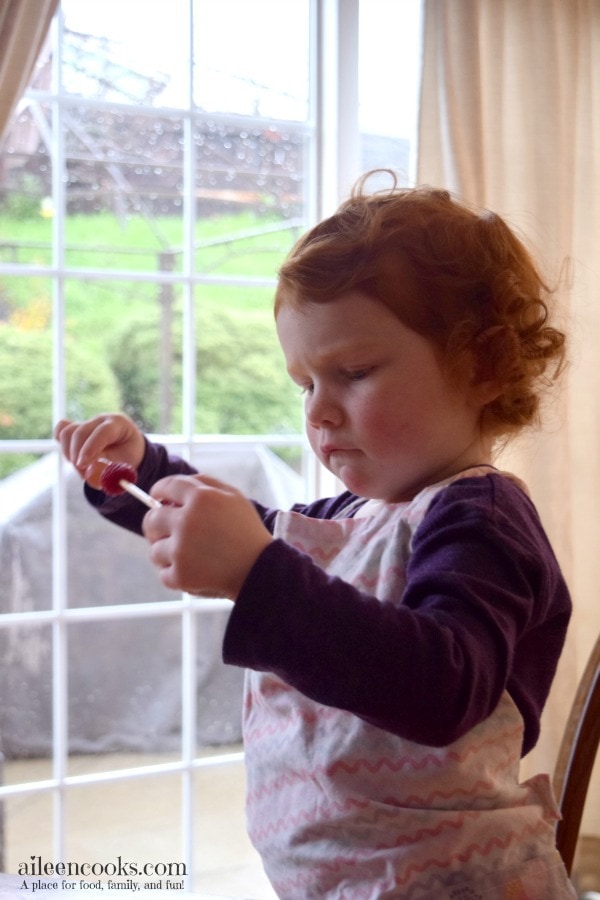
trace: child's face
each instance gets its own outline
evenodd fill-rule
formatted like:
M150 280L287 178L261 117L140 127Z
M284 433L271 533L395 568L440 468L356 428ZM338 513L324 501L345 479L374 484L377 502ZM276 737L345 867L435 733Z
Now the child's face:
M277 319L278 333L291 378L304 389L307 433L312 448L324 465L342 480L347 489L360 496L398 502L411 499L421 488L473 465L490 462L490 448L478 429L481 407L476 388L460 387L449 377L432 342L405 326L384 304L358 291L352 291L324 304L308 304L299 310L283 305Z

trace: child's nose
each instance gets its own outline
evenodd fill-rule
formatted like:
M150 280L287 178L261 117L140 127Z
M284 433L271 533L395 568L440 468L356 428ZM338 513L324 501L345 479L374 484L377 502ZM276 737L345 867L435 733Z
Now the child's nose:
M342 418L342 412L341 408L332 395L324 389L320 388L314 387L312 392L307 398L305 409L307 421L311 426L316 428L328 425L339 425Z

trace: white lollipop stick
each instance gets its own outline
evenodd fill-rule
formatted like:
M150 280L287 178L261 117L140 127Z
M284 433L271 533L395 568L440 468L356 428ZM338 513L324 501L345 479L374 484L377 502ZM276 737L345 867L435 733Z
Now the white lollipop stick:
M151 509L160 508L162 505L160 501L154 498L132 481L126 478L120 478L117 483L123 491L126 491ZM110 460L100 457L97 461L105 466L103 476L111 466L117 467L121 464L111 462ZM110 494L119 493L112 490L109 486L103 484L102 488ZM130 466L122 466L127 470L134 471Z
M154 498L135 484L125 479L119 481L120 486L131 495L135 497L143 503L149 508L159 508L163 506L160 501Z

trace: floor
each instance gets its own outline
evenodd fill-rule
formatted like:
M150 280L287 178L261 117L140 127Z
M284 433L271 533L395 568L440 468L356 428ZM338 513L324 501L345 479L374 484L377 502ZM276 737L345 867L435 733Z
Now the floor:
M173 862L182 860L181 807L181 775L164 774L160 776L69 788L66 797L66 819L68 823L64 861L107 864L119 859L141 863ZM258 857L246 835L243 812L244 780L243 763L230 764L198 770L193 777L199 812L194 822L194 844L198 849L193 891L219 897L270 900L276 896L269 885ZM5 857L2 872L18 873L20 864L39 856L45 861L53 861L53 800L50 792L34 792L5 800L4 817ZM125 753L101 756L70 758L68 775L168 761L167 756L137 757ZM5 763L4 783L22 783L47 778L50 774L48 761L29 760Z

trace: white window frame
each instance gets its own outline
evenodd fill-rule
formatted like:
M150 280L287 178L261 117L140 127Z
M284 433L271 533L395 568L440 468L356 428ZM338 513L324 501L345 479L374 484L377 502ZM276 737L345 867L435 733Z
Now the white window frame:
M169 773L182 773L182 822L183 844L181 858L187 869L186 888L193 891L195 860L202 851L195 841L193 779L197 769L241 761L243 754L221 754L199 759L196 755L195 702L195 667L197 612L209 608L221 608L230 604L185 596L177 603L145 603L107 607L71 608L67 607L66 469L52 440L14 440L0 442L0 453L55 453L57 465L53 507L53 551L52 608L46 611L15 613L0 616L0 628L51 626L53 638L53 726L52 777L45 780L0 786L0 801L42 791L53 795L54 837L54 861L66 860L66 799L69 791L79 786L153 777ZM182 738L181 759L175 762L82 775L68 774L67 669L67 633L70 623L176 615L182 620ZM358 174L358 0L311 0L311 117L308 127L315 135L307 183L313 186L311 196L307 198L308 219L314 221L333 210ZM184 408L183 435L167 438L186 457L199 439L194 433L194 386L195 356L192 295L195 284L226 280L200 276L192 272L193 222L188 214L184 224L184 266L182 273L130 273L85 270L85 278L178 283L183 289L187 342L184 348ZM54 381L53 422L64 416L66 391L64 341L65 327L64 280L83 274L65 266L65 249L62 229L54 225L52 264L45 266L0 264L1 275L44 276L53 280L53 377ZM54 54L54 84L60 85L53 99L53 158L63 159L61 109L73 100L60 89L61 52ZM306 452L309 495L327 493L334 485ZM218 436L213 441L261 442L270 446L299 442L272 434L247 438ZM56 210L65 209L65 187L60 166L53 166L53 202ZM192 111L176 112L185 122L185 141L192 142ZM192 154L186 152L185 190L193 184ZM62 30L62 18L59 12L52 27ZM125 107L127 113L135 112L135 108Z

